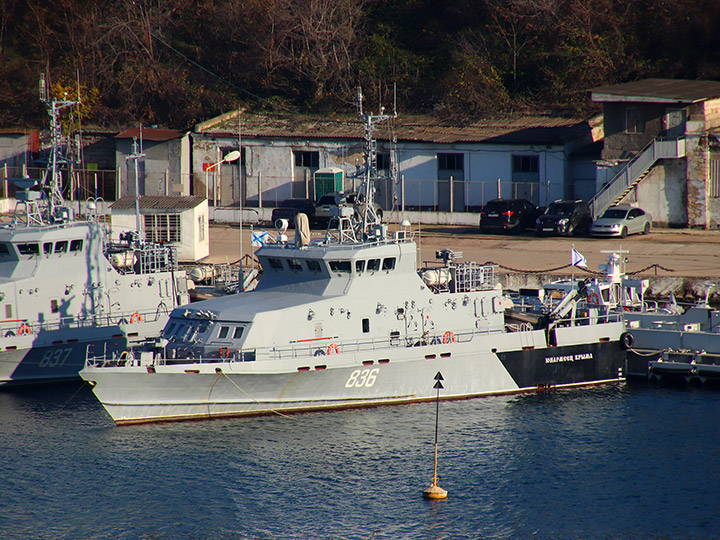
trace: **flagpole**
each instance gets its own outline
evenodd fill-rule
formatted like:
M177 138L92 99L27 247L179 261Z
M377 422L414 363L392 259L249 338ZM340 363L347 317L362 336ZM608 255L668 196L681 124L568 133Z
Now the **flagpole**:
M571 260L571 267L572 265L571 274L571 291L574 291L575 284L574 273L575 264L574 257L575 250L574 246L574 242L572 245Z

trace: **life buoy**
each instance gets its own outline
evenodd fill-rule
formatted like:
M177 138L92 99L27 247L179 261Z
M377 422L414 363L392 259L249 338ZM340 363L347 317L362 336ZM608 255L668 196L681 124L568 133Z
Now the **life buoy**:
M443 338L442 340L443 344L454 343L456 342L456 337L454 333L450 331L448 331L444 333Z
M136 322L143 322L143 320L142 315L141 315L137 312L135 312L131 315L129 323L132 324Z
M327 354L329 355L335 353L335 354L339 354L339 349L337 345L333 343L331 344L330 344L327 350Z
M598 294L594 292L591 292L588 296L588 301L591 303L596 304L600 304L600 299Z
M19 335L24 335L32 333L30 327L26 324L23 323L19 328Z
M624 332L620 337L620 342L624 349L631 349L634 343L634 338L632 334L628 332Z

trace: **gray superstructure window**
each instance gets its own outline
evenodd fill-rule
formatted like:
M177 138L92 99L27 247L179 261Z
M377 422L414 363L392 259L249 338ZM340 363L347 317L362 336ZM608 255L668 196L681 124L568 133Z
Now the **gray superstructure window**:
M351 261L329 261L329 264L331 271L339 273L351 273Z

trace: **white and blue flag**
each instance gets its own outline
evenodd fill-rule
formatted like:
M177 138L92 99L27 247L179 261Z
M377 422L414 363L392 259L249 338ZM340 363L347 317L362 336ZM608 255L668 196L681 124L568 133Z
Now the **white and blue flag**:
M261 247L265 245L268 241L269 235L267 231L259 231L257 232L252 232L251 243L252 247Z

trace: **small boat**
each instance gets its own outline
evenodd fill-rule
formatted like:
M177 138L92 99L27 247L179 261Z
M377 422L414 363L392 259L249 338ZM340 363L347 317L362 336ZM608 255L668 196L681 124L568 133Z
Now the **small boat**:
M306 216L298 215L293 242L280 227L275 240L255 252L264 272L255 290L195 303L174 310L155 348L118 354L90 354L81 376L92 384L96 396L117 424L298 412L409 403L436 400L435 377L439 371L444 378L443 400L607 383L624 380L625 351L620 342L624 327L619 314L598 317L578 309L581 292L572 292L543 317L528 311L523 321L495 279L495 266L459 261L461 253L446 249L436 252L436 264L417 268L417 245L407 222L394 231L377 219L372 202L373 162L372 126L388 115L362 115L365 122L366 164L361 191L366 202L357 221L357 209L339 207L324 238L310 241Z

